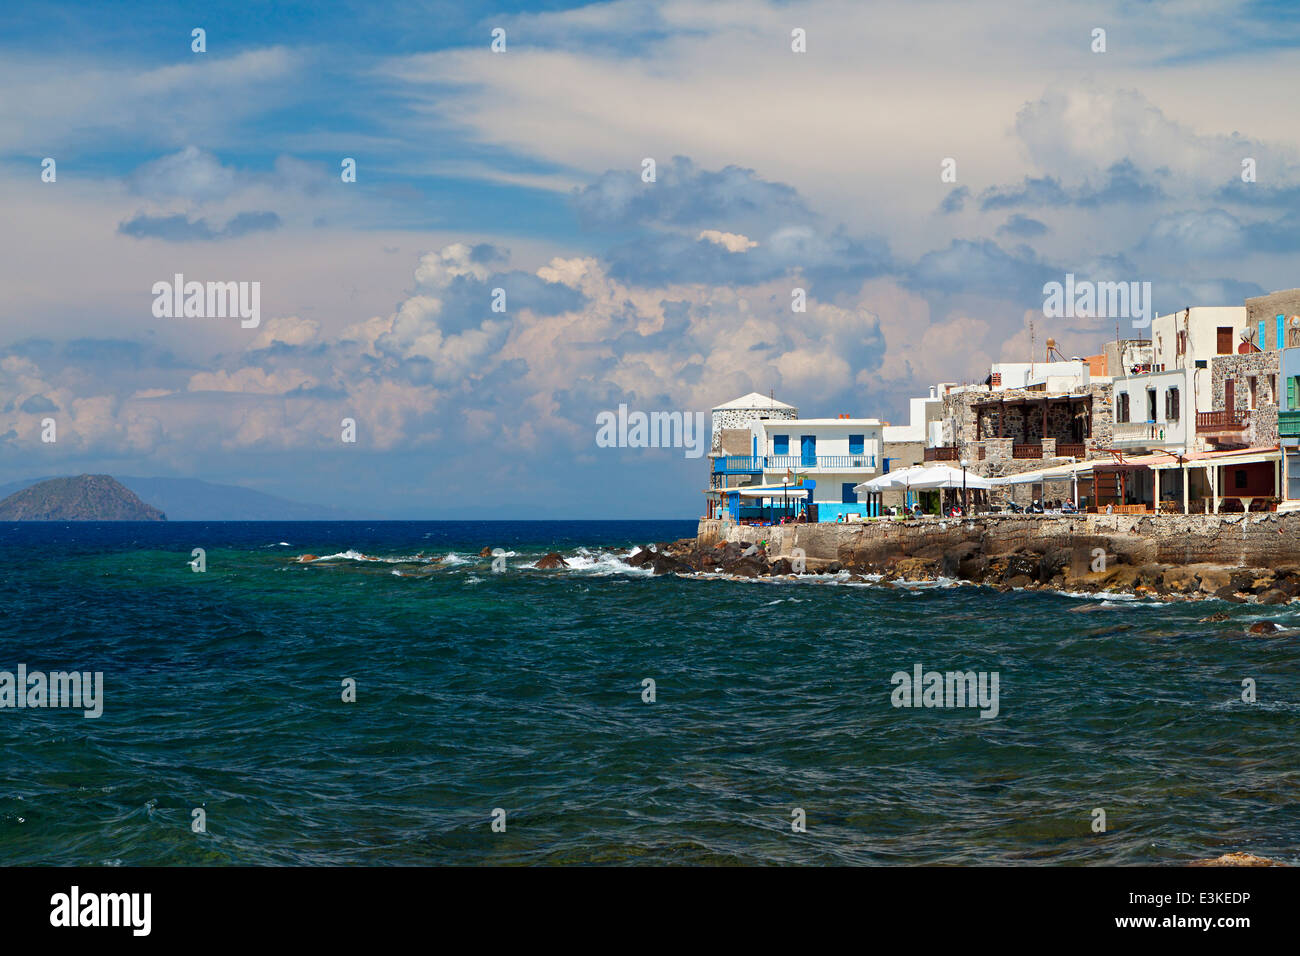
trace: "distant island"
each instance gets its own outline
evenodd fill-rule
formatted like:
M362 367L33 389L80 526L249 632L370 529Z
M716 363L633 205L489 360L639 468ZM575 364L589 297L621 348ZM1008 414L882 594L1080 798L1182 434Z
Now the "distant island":
M288 500L271 494L240 486L215 483L193 478L141 477L118 475L114 479L145 503L165 513L168 521L328 521L374 519L381 516L369 510L358 511ZM0 484L0 500L49 481L55 477L47 475Z
M145 503L117 480L107 475L82 475L75 477L51 478L16 492L0 501L0 521L166 521L166 515L160 510Z

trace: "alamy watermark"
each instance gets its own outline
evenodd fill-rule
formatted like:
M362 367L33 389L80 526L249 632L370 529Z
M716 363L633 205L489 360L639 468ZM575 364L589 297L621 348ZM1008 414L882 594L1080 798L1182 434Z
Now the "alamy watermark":
M153 284L151 291L155 297L151 313L158 318L213 318L240 317L242 329L257 328L260 324L260 281L185 282L183 274L174 274L174 281L161 280Z
M656 412L628 411L627 404L620 404L617 411L600 411L596 417L596 446L604 448L684 448L684 458L697 459L703 455L708 437L705 412Z
M997 718L999 711L999 672L924 671L922 664L916 663L912 672L898 671L891 676L891 682L895 687L891 694L891 702L894 707L957 708L980 708L979 716L984 719Z
M103 672L97 672L27 671L27 664L19 664L16 672L0 671L0 709L33 709L56 708L82 709L86 719L99 718L103 712Z
M1043 285L1044 302L1043 315L1048 318L1087 318L1132 319L1132 328L1148 328L1152 320L1152 294L1150 281L1110 282L1076 281L1073 273L1067 273L1064 283L1053 281Z

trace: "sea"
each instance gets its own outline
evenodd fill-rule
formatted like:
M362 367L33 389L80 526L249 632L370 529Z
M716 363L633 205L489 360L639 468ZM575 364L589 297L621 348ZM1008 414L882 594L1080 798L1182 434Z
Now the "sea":
M634 549L695 534L695 521L446 522L0 524L0 671L101 673L101 716L65 707L0 707L0 865L872 865L1181 864L1238 850L1300 865L1300 637L1246 633L1259 620L1300 627L1296 610L1210 601L1187 603L990 589L944 581L896 588L838 575L756 580L654 575L624 562ZM933 672L996 676L996 716L944 693L903 695L900 677ZM566 569L537 570L538 558L555 550L570 562Z

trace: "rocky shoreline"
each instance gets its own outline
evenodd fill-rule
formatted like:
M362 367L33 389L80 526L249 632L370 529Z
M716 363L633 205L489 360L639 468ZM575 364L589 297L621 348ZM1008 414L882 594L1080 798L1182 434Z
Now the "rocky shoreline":
M836 574L885 586L898 582L960 581L991 587L999 591L1040 589L1085 594L1121 594L1170 600L1220 599L1227 602L1284 605L1300 598L1300 563L1269 568L1232 566L1210 563L1178 565L1133 560L1135 555L1112 544L1112 548L1025 547L1011 554L989 555L977 541L965 541L950 547L935 543L910 553L873 557L850 551L837 560L802 558L802 573L815 575ZM790 557L771 555L764 543L719 542L710 546L696 538L686 538L640 550L625 560L632 567L648 567L655 575L709 573L745 578L800 576L800 571Z

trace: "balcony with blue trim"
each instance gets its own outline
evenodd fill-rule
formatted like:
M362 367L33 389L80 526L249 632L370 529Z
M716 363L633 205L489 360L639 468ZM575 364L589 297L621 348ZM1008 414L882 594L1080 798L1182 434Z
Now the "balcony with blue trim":
M764 472L803 471L815 470L832 472L875 471L877 467L876 455L860 454L821 456L795 455L745 456L719 456L712 461L714 474L739 475L758 475Z
M762 456L719 456L713 460L713 473L727 475L758 475L762 473L764 460Z

